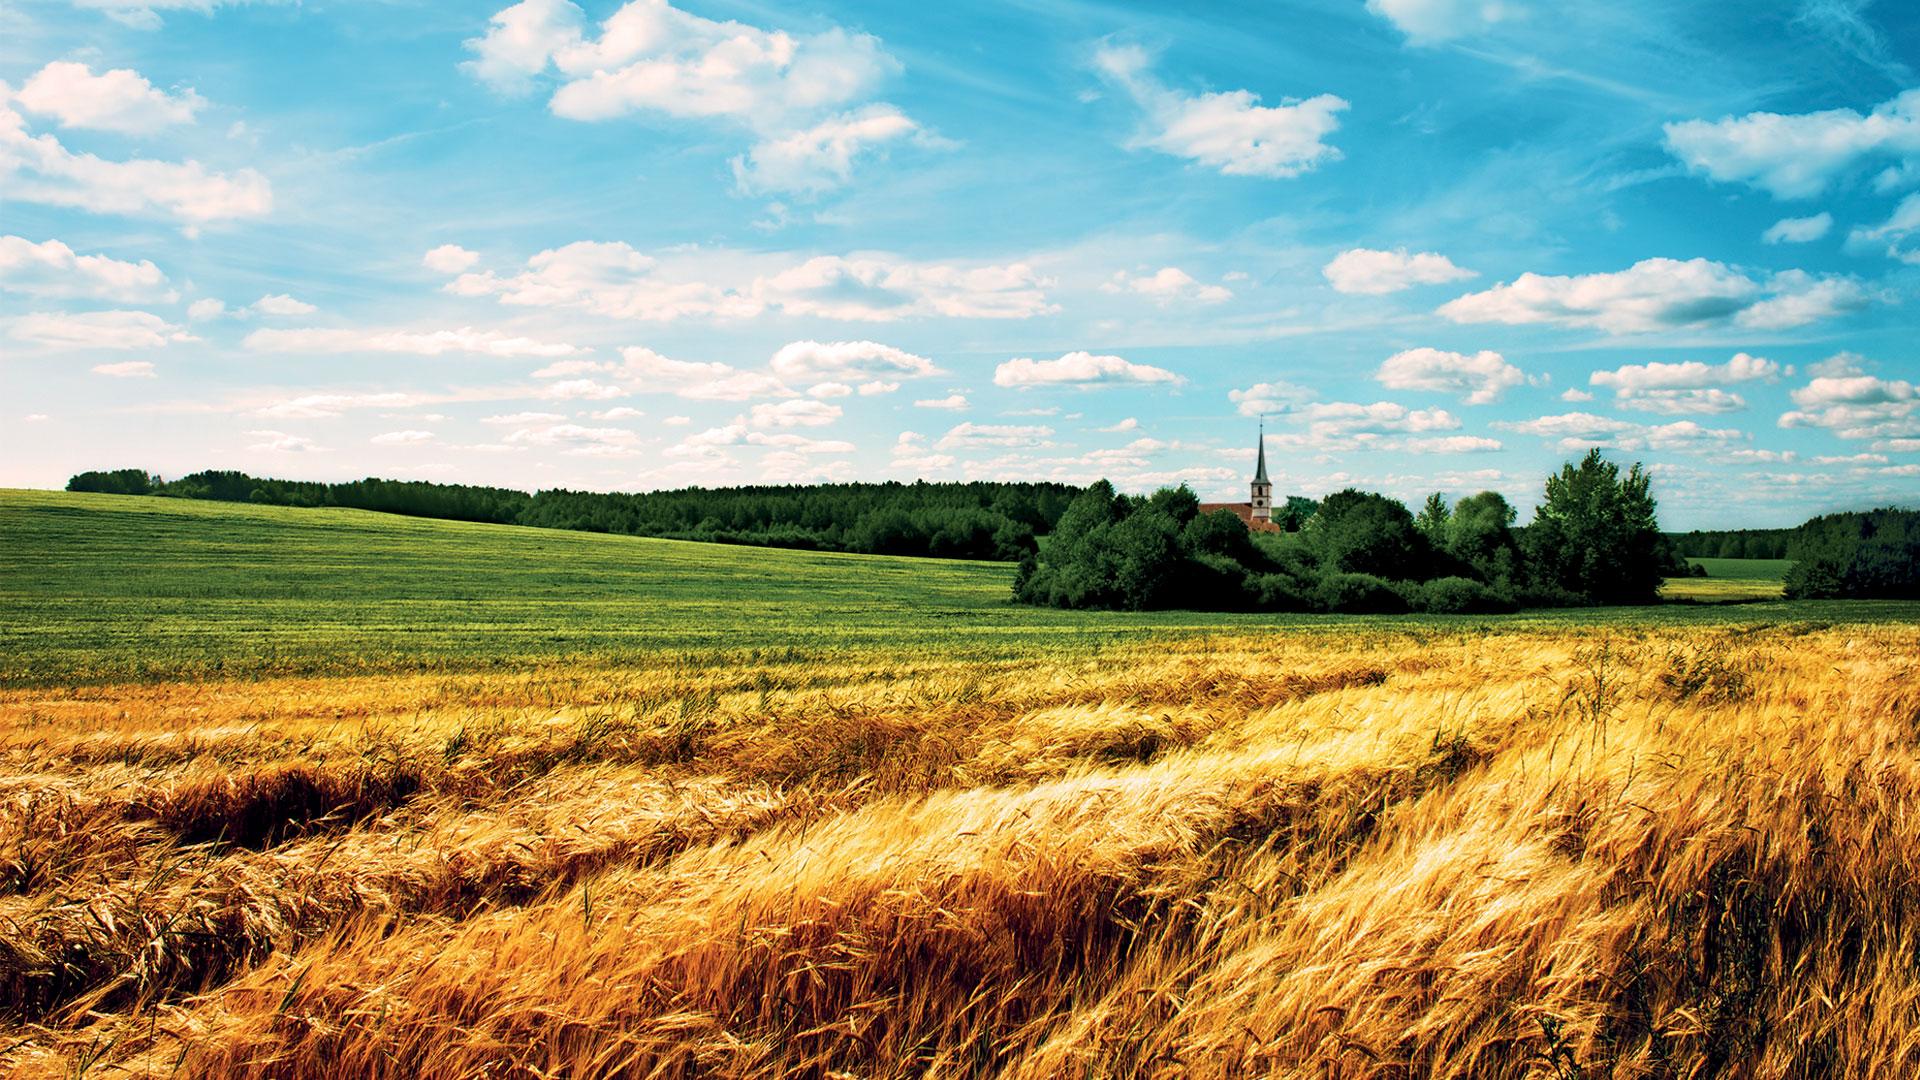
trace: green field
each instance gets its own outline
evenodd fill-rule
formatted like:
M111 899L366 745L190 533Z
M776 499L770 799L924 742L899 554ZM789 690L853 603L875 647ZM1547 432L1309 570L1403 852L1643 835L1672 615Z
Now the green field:
M1704 568L1709 578L1717 579L1779 582L1784 579L1786 572L1793 564L1793 560L1785 559L1689 558L1690 563Z
M1094 649L1117 640L1164 632L1188 634L1378 622L1420 632L1435 627L1578 621L1612 623L1891 619L1920 618L1920 605L1764 602L1719 610L1694 606L1529 613L1502 617L1353 617L1286 614L1085 613L1017 606L1008 601L1012 565L787 551L406 518L351 510L309 510L138 497L0 490L0 685L155 678L504 668L543 662L726 664L778 653L798 659L875 645L985 660L1019 660L1041 647Z

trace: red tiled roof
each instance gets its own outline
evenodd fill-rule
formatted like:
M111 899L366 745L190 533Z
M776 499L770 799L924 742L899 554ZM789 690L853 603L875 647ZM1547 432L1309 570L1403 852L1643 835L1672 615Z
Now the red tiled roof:
M1201 514L1224 510L1233 513L1243 521L1251 531L1283 531L1281 526L1269 520L1265 521L1257 520L1252 516L1252 503L1201 503L1199 509Z

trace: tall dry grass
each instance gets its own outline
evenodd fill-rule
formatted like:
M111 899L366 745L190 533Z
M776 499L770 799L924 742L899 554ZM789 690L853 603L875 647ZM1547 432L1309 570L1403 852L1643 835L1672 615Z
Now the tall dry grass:
M11 1018L0 1058L18 1075L369 1076L1908 1076L1920 1071L1919 629L1861 626L1826 629L1238 637L978 669L919 655L725 672L567 672L12 693L0 704L0 981Z

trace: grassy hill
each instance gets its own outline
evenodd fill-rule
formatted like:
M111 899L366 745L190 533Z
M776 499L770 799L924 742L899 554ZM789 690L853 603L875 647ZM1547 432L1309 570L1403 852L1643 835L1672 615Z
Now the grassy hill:
M613 664L644 657L693 664L729 663L773 650L790 655L820 654L880 645L990 660L1018 658L1042 647L1088 648L1145 635L1237 632L1252 628L1350 626L1354 618L1290 614L1092 613L1039 609L1009 603L1011 565L762 549L408 518L352 510L283 508L139 497L0 490L0 611L0 684L199 675L471 669L555 661ZM1806 619L1913 618L1920 607L1894 604L1787 605L1774 602L1731 609L1589 610L1464 620L1527 624ZM1367 619L1386 625L1460 625L1462 620L1407 617Z

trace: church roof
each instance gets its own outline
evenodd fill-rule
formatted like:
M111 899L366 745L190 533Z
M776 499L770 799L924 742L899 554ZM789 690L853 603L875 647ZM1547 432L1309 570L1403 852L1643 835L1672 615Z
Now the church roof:
M1253 479L1253 483L1269 483L1264 450L1264 431L1262 426L1259 438L1256 474Z

